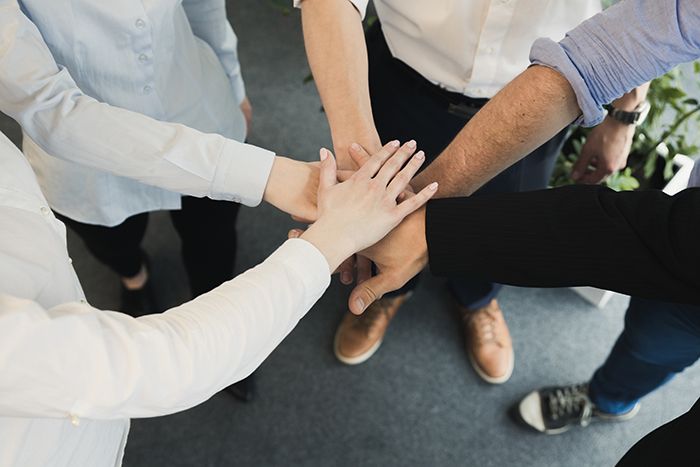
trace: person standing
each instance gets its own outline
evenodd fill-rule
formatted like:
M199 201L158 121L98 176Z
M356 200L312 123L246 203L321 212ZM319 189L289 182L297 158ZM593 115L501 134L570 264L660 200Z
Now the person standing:
M426 152L429 163L438 156L490 98L527 66L529 47L540 35L558 39L585 19L600 11L601 3L597 0L571 2L563 0L484 0L423 2L378 0L374 2L379 19L362 38L362 21L367 9L367 0L294 0L301 9L307 55L330 123L334 146L342 168L355 167L349 155L350 143L357 142L371 153L388 139L416 139ZM448 278L448 285L462 318L468 356L476 373L487 382L497 384L508 380L513 372L514 356L511 338L497 298L501 285L477 277L468 280L458 276ZM339 360L348 364L362 364L378 350L391 320L416 286L416 279L400 289L375 302L360 316L346 312L336 334L333 351ZM582 182L595 183L625 165L635 128L611 117L593 131L571 176ZM555 161L567 134L566 128L526 157L485 184L476 194L483 194L533 190L546 187ZM641 87L613 103L618 110L631 112L644 100L646 88ZM368 261L358 259L358 274L367 277ZM352 278L340 276L348 284Z
M245 139L252 112L246 93L237 54L237 38L227 18L224 0L173 0L109 2L97 4L88 0L69 1L19 0L20 6L38 29L56 61L86 94L108 104L135 111L162 121L182 124L206 133L215 133L237 141ZM69 161L43 150L30 136L25 134L23 150L33 167L50 206L62 221L81 237L92 254L120 276L122 301L121 309L135 316L160 311L153 294L148 257L141 246L151 211L169 210L173 224L182 242L181 252L192 295L197 296L233 277L237 244L236 219L240 205L235 202L186 196ZM251 379L230 390L239 398L248 401L254 393ZM109 141L93 146L90 157L99 158ZM267 156L249 162L263 167L271 162ZM196 174L206 169L193 162L186 168ZM251 146L244 149L253 154L265 151ZM261 178L247 183L262 183Z
M250 374L294 328L328 287L332 271L349 255L376 242L435 193L435 185L407 204L395 201L425 158L397 145L376 155L372 164L345 183L337 183L334 158L324 149L318 181L318 222L300 239L288 240L259 265L191 301L162 313L138 317L99 309L88 304L66 249L66 228L50 211L29 165L17 148L0 132L0 302L0 466L43 467L116 467L122 464L131 418L160 416L182 411L206 401L222 388ZM168 185L190 191L193 180L186 175L169 172ZM243 196L253 194L244 187L231 192ZM363 221L365 229L348 228Z

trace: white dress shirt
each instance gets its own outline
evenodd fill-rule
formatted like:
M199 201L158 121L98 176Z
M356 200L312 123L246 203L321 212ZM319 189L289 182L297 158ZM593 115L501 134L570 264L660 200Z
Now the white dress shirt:
M601 10L601 0L373 0L388 45L394 57L406 63L430 81L450 91L477 98L490 98L528 66L530 47L537 38L546 37L557 41L581 22ZM369 0L349 0L364 18ZM304 0L294 0L296 6Z
M133 318L125 314L95 309L87 304L66 249L65 229L48 207L27 161L5 136L0 134L0 313L0 467L111 467L120 466L131 417L152 417L184 410L204 401L223 388L251 373L294 327L329 285L329 266L321 252L302 239L288 240L262 264L188 303L161 314Z
M82 93L99 101L146 115L158 120L182 124L206 133L214 133L240 141L246 136L245 121L239 106L245 92L236 50L237 39L226 17L225 0L125 0L96 2L92 0L18 0L0 0L0 61L0 109L21 121L26 136L24 150L35 170L43 191L53 209L73 219L87 223L112 226L139 212L180 208L180 194L151 186L108 169L95 162L116 157L125 160L151 157L159 152L179 152L178 164L196 176L211 177L216 168L209 161L202 163L201 151L207 152L210 160L218 157L223 142L212 144L195 133L180 130L150 131L150 125L124 114L119 121L106 117L98 110L74 123L69 138L83 137L82 151L76 151L73 144L64 144L51 134L60 119L69 117L66 111L81 105L80 97ZM239 201L249 205L256 205L260 200L272 159L268 152L252 146L229 145L253 168L254 177L240 177L237 181L250 185L256 193ZM142 125L135 133L124 129ZM191 152L191 146L198 146L198 151ZM113 133L105 139L105 130Z

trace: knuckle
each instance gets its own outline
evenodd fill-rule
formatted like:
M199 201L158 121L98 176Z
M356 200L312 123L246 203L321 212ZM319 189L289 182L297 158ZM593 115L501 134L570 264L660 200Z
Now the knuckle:
M374 302L380 298L374 290L370 287L366 285L362 285L362 287L365 297L369 299L368 303Z

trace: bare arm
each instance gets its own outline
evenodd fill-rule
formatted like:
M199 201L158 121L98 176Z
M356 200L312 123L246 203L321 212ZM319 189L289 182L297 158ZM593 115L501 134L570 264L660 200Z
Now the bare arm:
M452 142L434 162L414 179L413 186L419 190L434 181L440 182L439 197L468 196L493 177L535 149L574 120L581 113L572 87L560 73L544 66L531 66L496 95L460 132Z
M373 153L381 148L380 140L374 125L369 94L367 52L360 14L349 0L304 0L301 4L304 37L308 60L330 124L334 147L340 168L356 168L355 164L348 154L349 145L355 141Z

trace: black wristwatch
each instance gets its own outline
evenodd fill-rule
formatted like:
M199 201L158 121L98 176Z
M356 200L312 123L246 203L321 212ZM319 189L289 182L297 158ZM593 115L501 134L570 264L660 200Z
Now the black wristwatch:
M605 107L609 116L614 119L625 124L638 126L641 125L646 118L649 112L651 107L648 101L644 101L637 106L632 112L617 109L611 104Z

